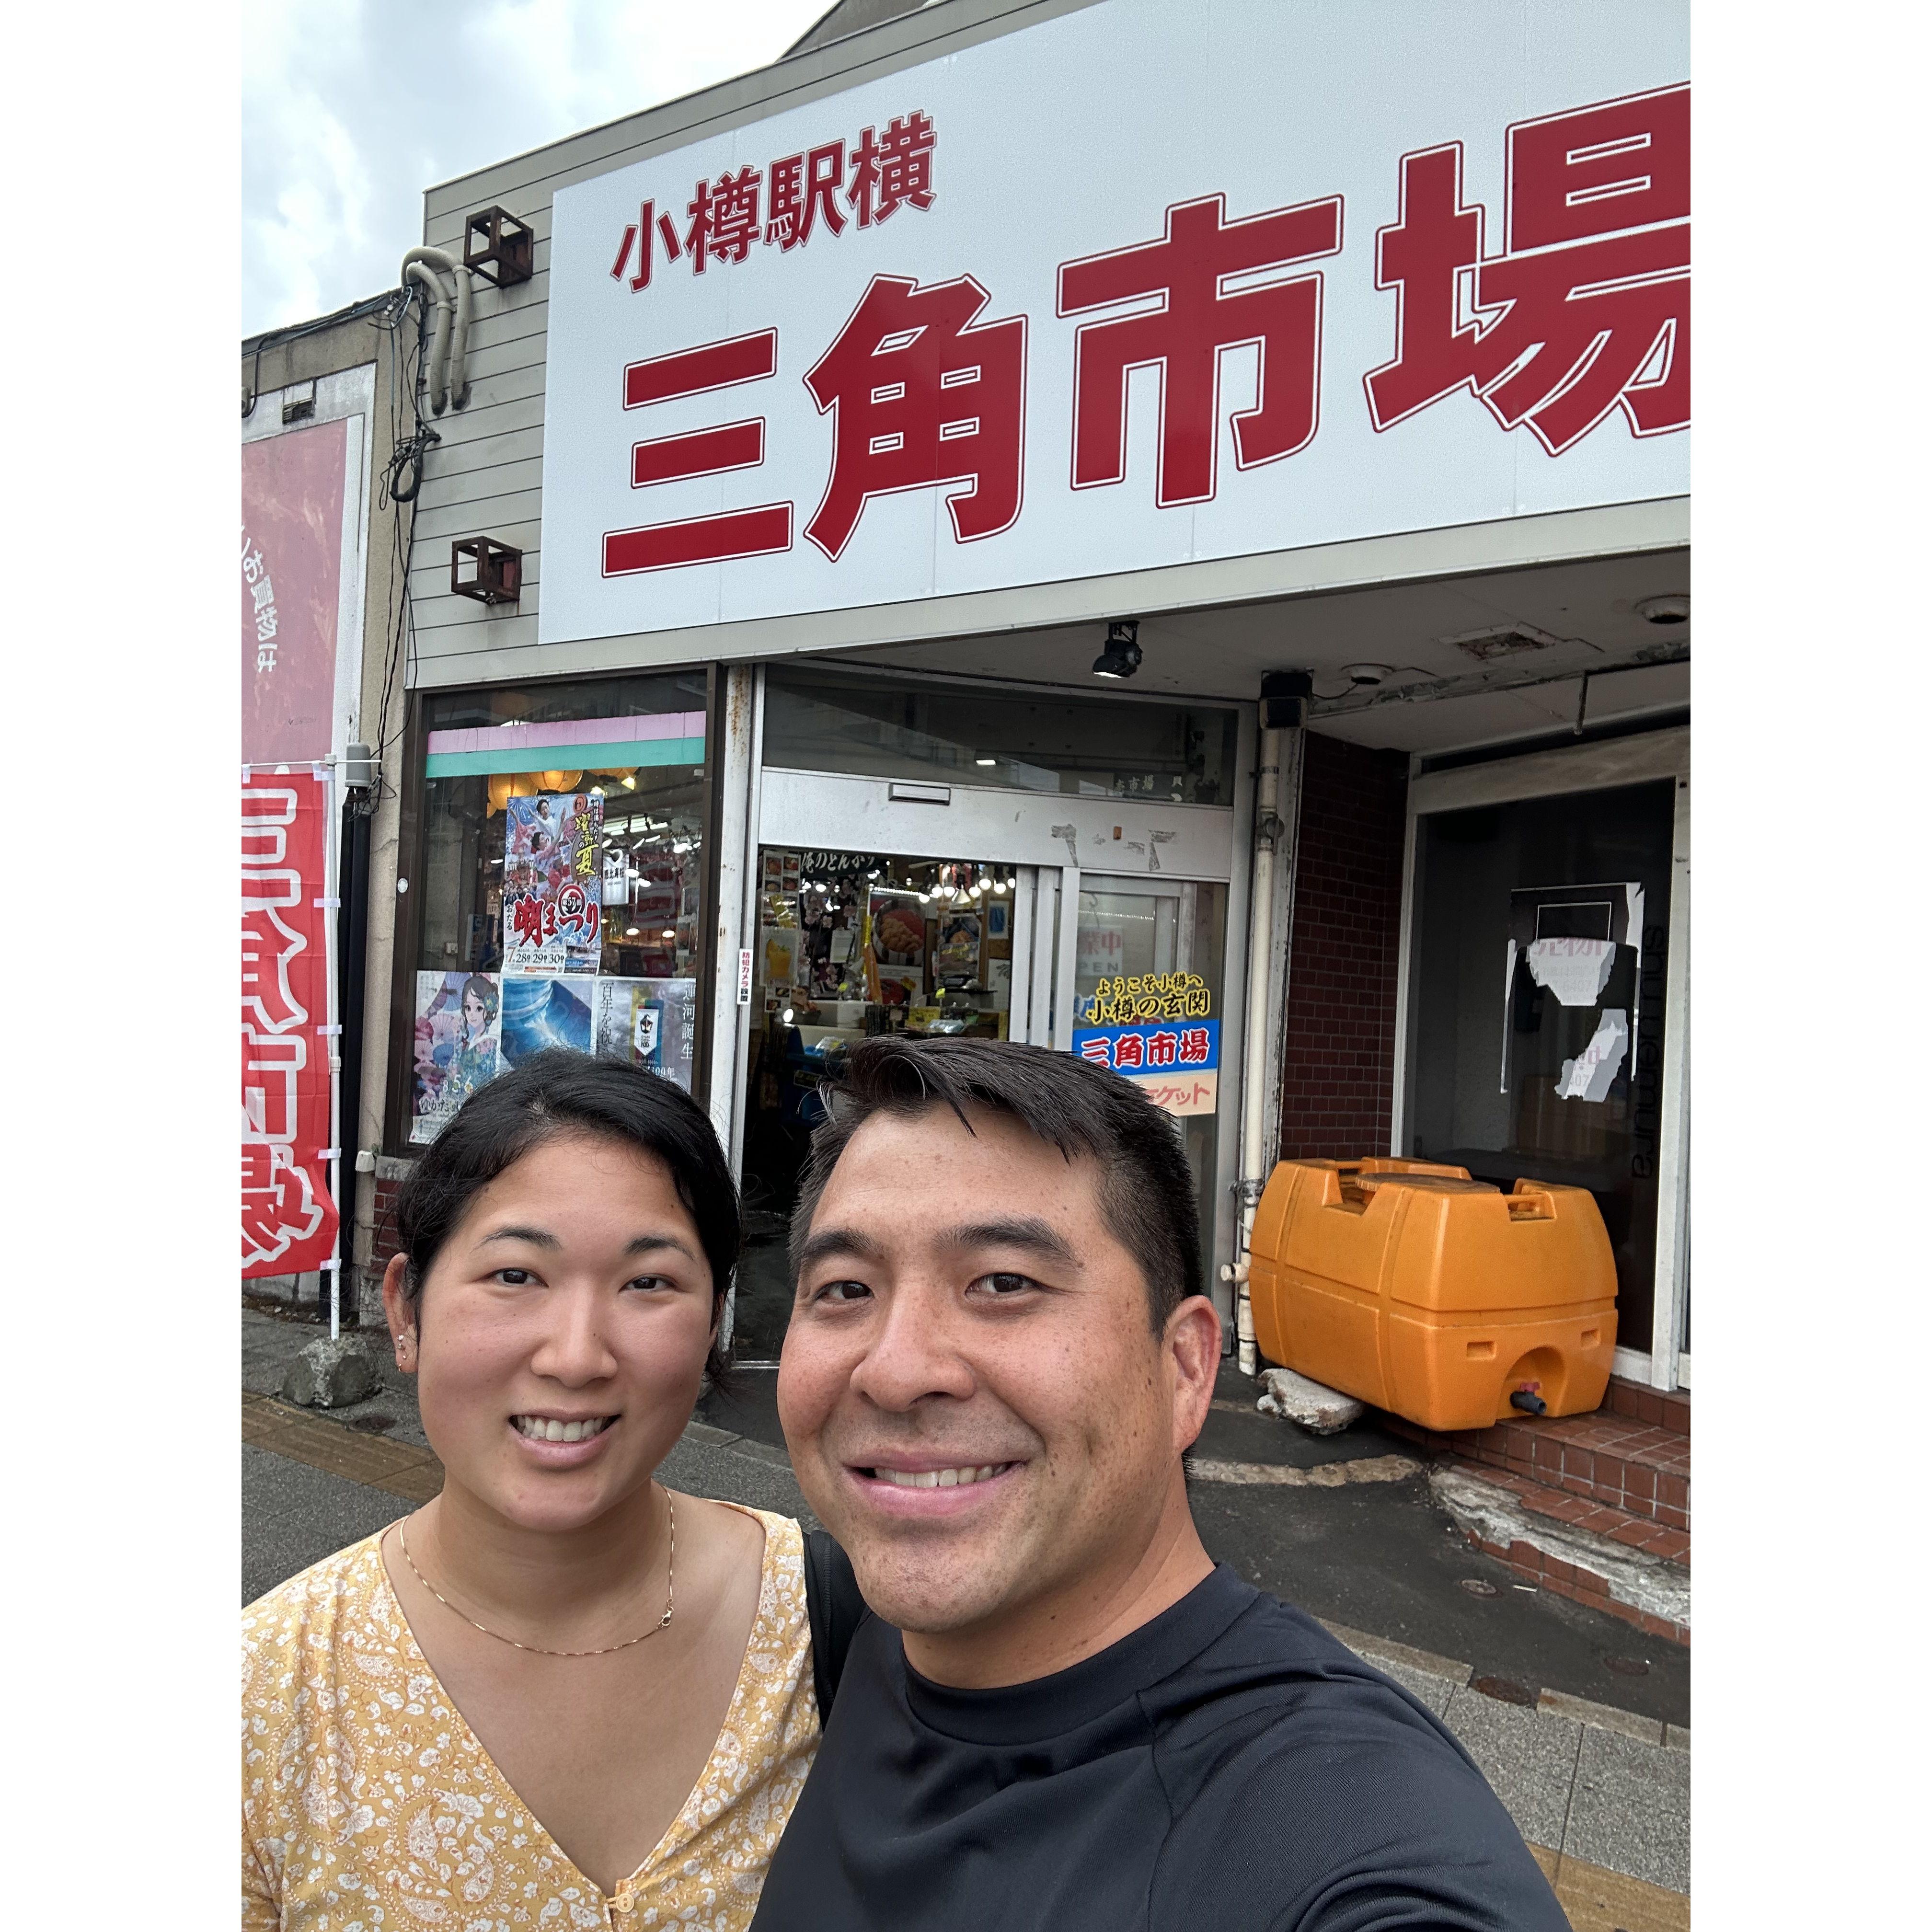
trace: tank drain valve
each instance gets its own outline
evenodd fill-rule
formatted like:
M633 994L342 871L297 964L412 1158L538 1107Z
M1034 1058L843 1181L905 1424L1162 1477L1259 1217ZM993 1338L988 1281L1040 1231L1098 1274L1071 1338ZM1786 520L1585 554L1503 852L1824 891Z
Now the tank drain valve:
M1532 1415L1540 1416L1546 1412L1546 1404L1544 1398L1532 1388L1520 1388L1512 1392L1510 1400L1513 1407Z

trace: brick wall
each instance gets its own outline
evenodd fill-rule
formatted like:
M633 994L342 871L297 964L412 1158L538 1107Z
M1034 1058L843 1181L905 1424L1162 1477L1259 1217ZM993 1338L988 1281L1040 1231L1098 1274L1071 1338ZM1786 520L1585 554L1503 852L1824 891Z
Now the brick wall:
M1386 1153L1390 1132L1407 758L1402 752L1370 751L1310 731L1306 740L1285 1030L1281 1158L1345 1158Z

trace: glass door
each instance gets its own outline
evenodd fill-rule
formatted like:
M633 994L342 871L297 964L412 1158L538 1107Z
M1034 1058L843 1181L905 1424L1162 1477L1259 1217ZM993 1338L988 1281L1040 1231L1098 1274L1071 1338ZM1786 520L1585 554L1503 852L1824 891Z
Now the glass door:
M1086 874L1080 878L1072 975L1072 1050L1134 1082L1175 1121L1194 1178L1201 1222L1204 1277L1211 1280L1217 1172L1226 886L1190 880L1155 884L1144 878L1098 878Z
M734 1338L740 1360L775 1360L791 1309L786 1236L812 1131L825 1114L819 1088L854 1042L880 1034L1013 1039L1053 1046L1070 1003L1057 994L1060 890L1058 868L768 844L758 851L757 907L743 1120L742 1173L748 1236L734 1312Z
M773 767L760 772L751 929L753 973L739 1064L745 1070L734 1131L748 1234L733 1307L734 1340L741 1361L776 1360L791 1307L786 1239L800 1169L824 1103L818 1088L854 1042L876 1033L1005 1038L1096 1057L1093 1035L1114 1024L1084 1016L1103 980L1120 982L1108 994L1156 1004L1118 1025L1145 1032L1142 1071L1174 1076L1154 1098L1175 1115L1208 1211L1232 1178L1217 1172L1219 1108L1239 1104L1232 1083L1220 1091L1219 1032L1232 814L1224 810L1126 805L1118 799ZM1131 1046L1107 1051L1132 1078ZM1214 1214L1204 1210L1204 1242L1212 1241Z

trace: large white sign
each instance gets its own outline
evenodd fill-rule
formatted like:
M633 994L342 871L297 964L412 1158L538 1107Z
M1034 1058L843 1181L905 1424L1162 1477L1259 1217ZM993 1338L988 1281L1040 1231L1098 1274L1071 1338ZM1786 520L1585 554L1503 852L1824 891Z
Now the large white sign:
M1456 0L1456 4L1340 8L1320 0L1111 0L568 188L555 197L550 272L539 638L550 642L895 602L1680 494L1689 487L1688 28L1682 0Z

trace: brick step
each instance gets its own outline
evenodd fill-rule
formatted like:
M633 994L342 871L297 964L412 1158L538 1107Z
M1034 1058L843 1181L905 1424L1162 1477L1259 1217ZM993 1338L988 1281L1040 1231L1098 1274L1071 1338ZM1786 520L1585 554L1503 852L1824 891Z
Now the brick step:
M1473 1546L1508 1564L1530 1583L1616 1616L1654 1637L1688 1645L1690 1618L1690 1532L1516 1472L1450 1456L1438 1463L1430 1476L1432 1494Z
M1690 1450L1689 1435L1601 1408L1591 1414L1550 1419L1522 1417L1480 1430L1445 1434L1425 1430L1394 1415L1378 1418L1390 1431L1420 1443L1439 1456L1451 1456L1687 1534L1690 1526Z

